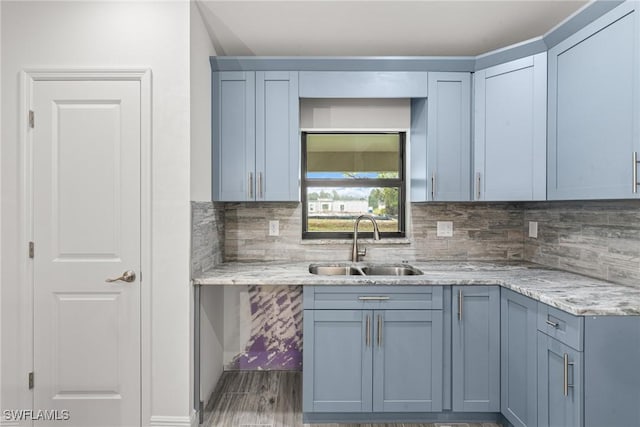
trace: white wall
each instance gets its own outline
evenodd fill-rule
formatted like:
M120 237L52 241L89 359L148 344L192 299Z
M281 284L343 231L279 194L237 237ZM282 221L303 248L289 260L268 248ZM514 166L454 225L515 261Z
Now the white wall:
M190 319L191 311L189 279L190 156L189 3L185 1L133 2L20 2L3 1L1 18L2 98L1 194L2 272L2 408L29 408L29 396L25 379L26 371L19 361L29 359L18 336L20 291L17 266L23 254L17 234L19 220L17 208L19 151L17 106L18 102L18 72L25 67L148 67L152 69L153 98L152 183L152 270L149 275L152 293L151 391L143 396L143 424L150 424L149 414L156 424L170 419L176 425L188 425L192 405L190 401Z
M406 129L410 129L410 99L302 99L300 103L300 123L302 129Z
M3 321L2 320L2 264L2 245L0 245L0 408L5 408L3 396L3 371L2 342ZM0 27L0 100L2 100L2 63L2 32ZM2 155L0 149L0 190L2 187ZM2 104L0 101L0 129L2 129ZM2 203L0 200L0 224L2 224ZM2 21L2 3L0 0L0 26ZM3 146L2 142L3 140L1 131L0 133L0 147ZM2 227L0 226L0 242L2 241Z
M211 200L211 95L211 71L209 57L217 54L200 12L200 8L196 2L191 2L191 68L190 72L191 80L191 201L207 201Z
M191 119L191 201L206 201L211 200L211 73L209 57L217 55L202 17L197 3L190 2L190 33ZM201 294L201 348L200 397L206 404L223 370L223 337L224 289L216 287L204 287Z

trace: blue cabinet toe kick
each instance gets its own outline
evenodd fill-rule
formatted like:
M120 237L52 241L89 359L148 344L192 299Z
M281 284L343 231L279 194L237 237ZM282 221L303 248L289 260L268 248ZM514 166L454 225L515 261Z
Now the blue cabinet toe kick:
M303 422L320 424L325 423L403 423L401 422L414 423L454 422L467 423L496 423L506 427L513 426L499 413L492 413L452 412L448 411L446 412L416 413L378 413L374 412L366 413L316 413L303 412Z

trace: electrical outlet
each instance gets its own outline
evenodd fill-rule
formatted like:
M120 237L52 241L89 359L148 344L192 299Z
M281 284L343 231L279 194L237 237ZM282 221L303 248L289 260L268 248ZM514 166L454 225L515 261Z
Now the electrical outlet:
M269 236L279 236L279 221L277 220L270 220L269 223Z
M437 221L437 237L452 237L453 235L453 222L451 221Z
M529 221L529 231L528 233L530 238L537 238L538 236L538 222L534 221Z

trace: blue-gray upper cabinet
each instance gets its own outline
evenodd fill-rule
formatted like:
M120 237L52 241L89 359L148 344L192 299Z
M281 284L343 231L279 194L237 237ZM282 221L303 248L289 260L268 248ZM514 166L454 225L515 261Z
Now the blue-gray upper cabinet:
M303 368L303 412L370 412L372 408L372 380L373 310L304 310L303 332L304 336Z
M299 124L298 73L277 71L261 72L225 72L213 72L213 151L213 201L299 201Z
M471 80L470 73L456 72L430 72L428 79L429 94L428 99L412 99L410 147L411 153L411 202L431 201L469 201L471 196L470 180L471 158Z
M442 310L375 310L374 314L375 320L375 332L373 352L373 412L437 412L442 410L443 323Z
M638 11L634 10L635 2L626 2L550 49L548 53L548 182L547 191L549 199L582 199L627 198L638 197L632 171L638 164L632 164L633 153L640 151L639 107L640 75L640 30L638 26Z
M500 288L496 286L454 286L452 301L455 307L452 311L452 401L453 411L464 412L500 412Z
M546 200L546 134L547 57L545 52L478 71L474 75L475 110L474 125L474 144L475 200L498 201Z
M212 157L213 172L212 181L213 201L245 201L254 199L253 176L255 172L255 72L213 72L212 135L213 144Z
M514 427L537 427L537 332L537 302L529 298L504 288L501 291L501 375L501 412Z
M427 98L427 72L401 72L397 71L391 72L369 71L300 71L300 83L299 94L300 98Z

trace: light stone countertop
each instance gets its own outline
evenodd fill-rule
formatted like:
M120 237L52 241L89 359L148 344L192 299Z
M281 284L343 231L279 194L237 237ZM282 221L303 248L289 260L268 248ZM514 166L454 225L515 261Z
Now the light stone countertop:
M221 285L231 286L238 285L422 285L499 285L575 315L640 315L640 284L636 287L626 286L563 271L544 267L533 263L467 262L410 262L411 265L423 271L424 275L408 276L322 276L309 273L309 262L284 262L267 261L251 263L224 263L193 278L193 284L210 286ZM334 264L346 264L349 262L337 262Z

